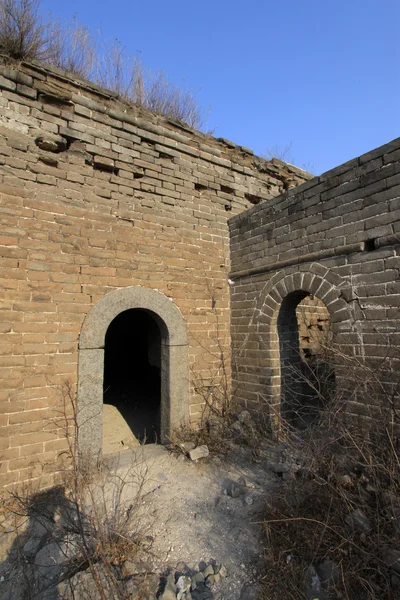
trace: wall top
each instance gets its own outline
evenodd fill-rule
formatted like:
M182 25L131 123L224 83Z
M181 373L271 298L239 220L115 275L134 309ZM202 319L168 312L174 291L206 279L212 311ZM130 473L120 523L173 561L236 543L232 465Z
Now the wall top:
M169 147L184 151L182 145L188 154L205 159L219 166L233 168L247 175L253 175L255 171L260 173L265 177L281 180L286 190L314 177L302 169L278 159L266 160L257 156L249 149L234 143L224 138L217 138L193 129L185 124L151 112L136 105L120 100L117 94L88 81L68 74L55 67L37 61L12 63L8 58L0 55L0 87L26 97L27 101L32 100L41 100L55 103L71 112L85 110L102 114L116 122L120 122L126 129L134 134L135 127L147 132L149 140L157 142L162 138L164 145L167 139ZM14 82L11 86L7 81Z
M345 188L357 177L361 186L375 181L373 171L378 170L384 165L388 165L392 162L398 162L400 155L400 137L399 137L375 149L348 161L316 177L312 177L295 187L291 187L285 193L275 197L266 204L254 206L241 213L230 218L228 223L232 229L245 219L252 218L257 220L257 212L268 210L273 214L278 210L282 210L283 203L287 209L286 202L294 206L297 200L318 195L324 200L324 194L330 198L330 191L342 185L344 189L339 189L337 193L344 195L350 191ZM292 210L292 214L301 209L299 205Z

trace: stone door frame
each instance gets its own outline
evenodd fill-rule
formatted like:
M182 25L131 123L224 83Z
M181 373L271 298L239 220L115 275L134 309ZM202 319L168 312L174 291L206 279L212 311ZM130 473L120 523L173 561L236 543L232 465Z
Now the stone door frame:
M81 456L102 457L103 389L105 338L108 327L116 316L129 309L144 309L150 311L159 326L161 335L161 424L160 431L161 443L166 443L174 430L189 423L189 373L188 340L185 322L178 308L167 296L156 290L139 286L133 286L112 291L103 298L87 313L82 326L79 341L78 380L76 414L77 430L77 451Z

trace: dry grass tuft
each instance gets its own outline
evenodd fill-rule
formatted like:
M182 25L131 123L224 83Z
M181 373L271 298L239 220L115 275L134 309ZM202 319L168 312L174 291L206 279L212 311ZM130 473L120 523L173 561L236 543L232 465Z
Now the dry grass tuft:
M347 391L336 394L309 428L303 431L296 430L283 423L287 450L298 462L298 469L286 479L269 505L265 519L267 574L264 581L264 597L271 600L280 599L284 590L285 598L292 599L316 598L323 600L333 598L365 600L393 600L400 597L400 418L399 389L392 371L390 387L381 380L388 381L387 360L382 361L379 368L368 368L355 359L346 358L348 371ZM376 407L369 428L351 424L345 413L346 400L353 396L360 398L363 393Z

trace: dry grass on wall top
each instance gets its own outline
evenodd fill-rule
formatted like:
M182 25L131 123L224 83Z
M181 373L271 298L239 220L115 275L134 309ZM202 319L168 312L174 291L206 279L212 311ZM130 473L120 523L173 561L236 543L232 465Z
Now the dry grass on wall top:
M196 129L202 129L209 111L204 111L199 105L193 92L175 86L162 71L150 72L137 57L129 54L117 39L107 41L74 18L67 24L63 23L51 16L46 20L40 16L41 0L0 0L0 53L15 61L37 59L78 77L89 80L118 94L121 99L137 104L146 109L184 123Z

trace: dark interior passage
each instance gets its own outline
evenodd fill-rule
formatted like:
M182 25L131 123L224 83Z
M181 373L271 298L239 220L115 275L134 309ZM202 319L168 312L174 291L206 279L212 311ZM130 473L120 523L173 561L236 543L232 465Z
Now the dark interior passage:
M115 406L128 425L131 431L140 442L151 443L159 441L160 436L161 370L161 335L159 327L151 312L143 309L130 309L119 314L111 323L107 331L105 343L104 386L104 403ZM107 423L107 435L113 435L113 426Z
M330 361L329 351L322 337L313 335L311 316L305 311L297 311L299 304L310 298L307 293L300 291L290 294L283 300L278 317L278 330L280 351L281 381L281 414L287 423L298 429L304 429L314 422L320 412L331 398L333 393L335 376L333 366ZM299 331L305 328L308 332L308 337L300 340ZM301 316L306 322L299 321Z

